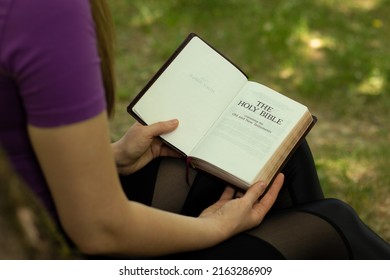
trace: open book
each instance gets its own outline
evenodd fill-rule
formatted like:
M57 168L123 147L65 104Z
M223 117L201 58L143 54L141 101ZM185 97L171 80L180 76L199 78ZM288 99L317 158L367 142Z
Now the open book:
M185 40L130 104L127 109L130 114L143 124L151 124L159 121L178 118L179 126L174 132L161 136L164 141L190 159L193 166L216 176L234 186L245 189L260 179L269 185L300 141L308 132L316 121L307 107L261 84L250 81L240 69L198 36L192 33Z

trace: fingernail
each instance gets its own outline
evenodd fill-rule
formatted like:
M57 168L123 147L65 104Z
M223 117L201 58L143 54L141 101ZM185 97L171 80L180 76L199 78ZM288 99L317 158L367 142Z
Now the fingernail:
M179 121L177 119L173 119L169 121L171 125L178 125Z
M263 192L264 190L266 187L266 186L264 182L260 182L259 185L259 187Z

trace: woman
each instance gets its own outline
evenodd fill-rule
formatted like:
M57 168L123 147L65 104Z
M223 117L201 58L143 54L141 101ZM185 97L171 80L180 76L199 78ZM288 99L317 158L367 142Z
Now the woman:
M93 255L116 255L149 257L194 251L221 246L225 249L238 240L238 248L247 238L239 234L260 224L276 199L284 181L284 175L279 174L270 188L261 200L257 199L263 194L265 186L260 182L255 184L244 194L235 195L234 189L228 187L216 195L220 196L217 202L211 194L207 201L194 199L192 203L187 203L191 209L178 214L156 209L127 198L126 194L148 193L151 184L138 180L146 174L157 174L159 156L177 156L155 137L175 130L179 124L178 120L163 121L149 126L133 125L120 141L111 144L108 126L108 116L112 111L114 89L112 59L112 30L106 1L68 0L0 0L0 142L18 173L42 200L47 208L59 222L66 234L83 253ZM287 204L318 199L322 196L309 150L304 142L286 168L290 180L286 180L285 193L295 192ZM195 190L207 184L219 184L212 179L198 175ZM271 249L260 242L258 250L264 258L281 256L277 254L268 254ZM303 180L308 183L308 189L299 189ZM122 183L126 184L124 192L118 174L122 175ZM304 166L307 174L303 173L300 166Z

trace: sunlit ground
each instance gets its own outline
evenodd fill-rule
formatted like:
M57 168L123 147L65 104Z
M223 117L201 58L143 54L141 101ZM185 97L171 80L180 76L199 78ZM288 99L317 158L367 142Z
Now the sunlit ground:
M117 29L117 64L118 92L117 113L112 124L114 139L118 138L132 121L125 111L126 105L168 57L189 32L196 32L241 67L251 79L265 84L308 105L319 121L308 137L326 196L342 199L354 207L362 219L385 239L390 241L390 183L388 167L390 163L390 139L389 110L390 106L389 79L390 74L389 29L390 0L295 0L277 1L233 0L221 1L197 0L187 1L117 0L111 2Z

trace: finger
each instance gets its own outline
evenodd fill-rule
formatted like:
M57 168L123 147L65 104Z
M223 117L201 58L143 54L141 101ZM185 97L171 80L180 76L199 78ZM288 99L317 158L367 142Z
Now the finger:
M233 198L235 193L235 190L234 189L230 187L226 187L220 198L220 200L229 200Z
M244 193L240 192L236 192L235 194L235 198L240 198L244 196Z
M277 175L277 176L273 182L269 189L262 199L254 206L258 210L263 211L266 213L271 208L274 203L283 184L284 180L284 174L281 173Z
M283 173L279 173L276 177L269 189L267 193L268 194L273 197L277 196L280 190L283 185L284 181L284 175Z
M180 122L176 119L172 119L174 120L164 121L159 122L149 125L147 128L147 132L153 137L154 137L171 132L177 128L179 123Z
M255 203L263 193L265 189L266 185L265 186L264 182L258 182L256 183L250 187L242 198L248 199L251 204Z

